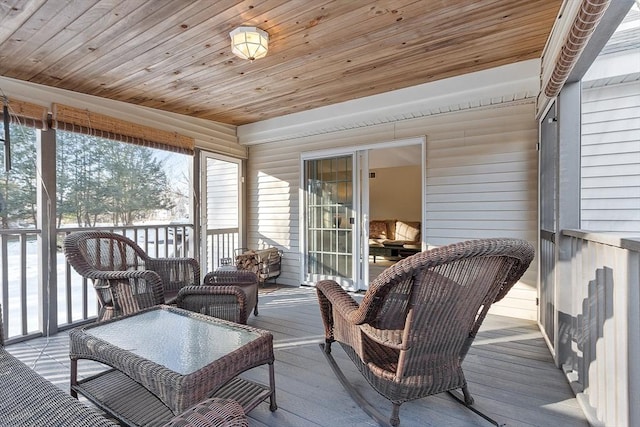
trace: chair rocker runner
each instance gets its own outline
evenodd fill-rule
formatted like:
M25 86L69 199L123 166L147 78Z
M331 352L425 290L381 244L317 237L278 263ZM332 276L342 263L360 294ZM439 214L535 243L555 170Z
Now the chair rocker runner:
M353 393L330 353L332 343L337 340L372 387L393 404L389 423L394 426L400 425L399 411L401 403L435 394L461 389L464 395L464 403L469 407L473 403L461 365L491 305L504 297L526 271L534 256L534 248L529 242L517 239L481 239L448 245L411 256L391 266L373 281L359 304L333 280L325 280L317 283L317 293L325 331L324 353L338 377L366 413L382 424L387 425L385 417Z

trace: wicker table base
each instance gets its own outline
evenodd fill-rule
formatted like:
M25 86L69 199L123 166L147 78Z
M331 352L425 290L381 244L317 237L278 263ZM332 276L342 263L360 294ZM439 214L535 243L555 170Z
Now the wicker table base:
M78 392L126 426L160 426L192 406L210 397L228 398L239 402L246 413L269 397L271 411L276 411L273 345L273 337L269 332L188 311L166 306L158 306L129 316L78 328L70 331L71 394L77 397ZM84 379L78 379L78 363L80 359L94 360L114 368ZM242 372L264 364L268 365L269 386L238 378Z
M130 426L136 426L155 427L164 425L175 416L171 411L161 400L138 383L119 371L112 369L80 381L71 388L73 392L80 393L100 409L111 416L117 418L123 424ZM232 399L241 404L246 414L271 395L271 391L267 386L239 378L235 378L215 393L216 397Z

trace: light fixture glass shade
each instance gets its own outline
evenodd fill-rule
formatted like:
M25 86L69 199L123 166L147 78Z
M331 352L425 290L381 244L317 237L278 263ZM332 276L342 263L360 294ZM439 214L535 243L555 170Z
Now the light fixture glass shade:
M232 52L239 57L244 59L253 60L266 56L268 49L268 33L256 27L239 27L230 32Z

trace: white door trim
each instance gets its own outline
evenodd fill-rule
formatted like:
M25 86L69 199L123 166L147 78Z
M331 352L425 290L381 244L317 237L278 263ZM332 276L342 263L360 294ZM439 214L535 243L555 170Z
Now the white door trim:
M304 152L300 154L299 171L300 169L299 202L299 259L301 260L299 273L300 283L305 283L305 270L306 262L305 258L306 244L305 225L304 164L306 160L335 157L343 155L353 155L358 169L357 179L354 183L354 192L358 192L354 197L354 209L356 213L356 217L360 224L360 233L357 239L357 245L354 245L354 251L359 251L363 256L363 260L354 257L354 261L360 261L368 260L368 245L363 243L368 241L368 216L369 205L368 197L362 198L362 191L368 191L368 182L363 183L364 177L368 177L369 169L368 161L363 161L360 157L361 153L366 153L371 150L421 144L421 178L422 182L421 201L421 229L422 249L425 249L424 239L426 227L425 223L426 199L426 136L384 142L342 147ZM359 262L360 268L354 276L356 280L356 284L365 289L368 287L368 270L364 271L364 262ZM360 250L361 243L365 246Z

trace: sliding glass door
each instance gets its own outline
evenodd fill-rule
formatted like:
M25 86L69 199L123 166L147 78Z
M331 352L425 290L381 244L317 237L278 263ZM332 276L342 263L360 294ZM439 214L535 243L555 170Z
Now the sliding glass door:
M313 286L318 280L333 279L346 289L355 291L368 289L371 272L379 274L379 265L369 263L369 216L373 213L376 219L398 218L420 221L425 210L424 202L425 180L423 161L425 153L425 139L408 139L341 149L303 153L301 161L302 173L300 203L300 253L302 262L301 283Z
M346 289L357 289L357 275L355 259L356 255L356 208L354 200L355 162L353 154L327 158L320 158L304 160L304 239L305 243L304 258L304 283L313 284L319 280L334 279Z

